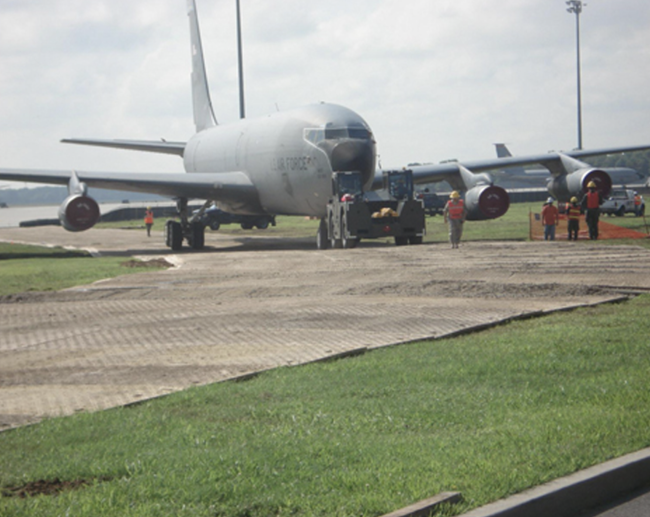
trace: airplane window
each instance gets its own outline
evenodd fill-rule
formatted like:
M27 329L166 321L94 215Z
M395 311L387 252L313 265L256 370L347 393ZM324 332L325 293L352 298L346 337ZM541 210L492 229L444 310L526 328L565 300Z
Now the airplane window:
M350 138L361 139L369 139L370 137L369 131L364 128L350 127L348 128L333 128L325 130L325 138L328 139Z
M326 129L325 132L325 138L328 140L338 139L342 138L346 138L348 137L348 133L347 128L337 128L335 129Z
M348 133L350 138L361 139L370 139L370 133L367 129L363 128L348 128Z
M341 128L313 129L304 129L304 139L314 144L317 144L323 140L334 140L344 138L364 139L366 140L371 139L371 133L366 129L362 127L345 127Z
M317 144L324 139L324 129L304 129L304 138L308 141L314 144Z

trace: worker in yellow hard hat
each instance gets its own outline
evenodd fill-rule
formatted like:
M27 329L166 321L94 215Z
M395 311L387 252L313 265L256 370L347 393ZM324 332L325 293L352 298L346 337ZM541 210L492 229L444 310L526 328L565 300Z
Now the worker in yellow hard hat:
M458 191L452 191L443 211L443 218L445 223L449 225L449 238L452 248L458 248L462 234L463 226L467 213L463 200Z
M598 239L598 230L600 210L600 206L604 200L601 192L597 190L597 186L594 181L590 181L587 185L588 190L583 197L580 204L586 215L586 220L589 230L589 236L592 241Z
M570 242L572 240L577 241L578 239L579 227L579 222L581 213L581 209L578 203L577 197L573 196L567 206L566 212L567 216L568 224L568 239Z

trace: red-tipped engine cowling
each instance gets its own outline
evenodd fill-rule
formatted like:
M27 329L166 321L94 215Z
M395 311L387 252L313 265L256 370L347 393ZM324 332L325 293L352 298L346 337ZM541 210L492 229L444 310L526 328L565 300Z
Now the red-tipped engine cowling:
M76 194L66 198L59 209L59 219L63 227L67 230L73 232L84 231L94 226L100 218L100 210L97 202L93 199L87 196Z
M581 169L570 174L554 178L550 184L548 189L550 194L559 201L564 202L569 201L571 197L576 196L579 200L587 190L587 186L592 180L596 185L597 190L606 198L609 196L612 186L612 180L608 173L599 169Z
M510 202L508 193L503 188L492 185L484 185L475 187L467 191L465 197L465 206L468 213L467 220L481 220L494 219L503 216L509 208Z

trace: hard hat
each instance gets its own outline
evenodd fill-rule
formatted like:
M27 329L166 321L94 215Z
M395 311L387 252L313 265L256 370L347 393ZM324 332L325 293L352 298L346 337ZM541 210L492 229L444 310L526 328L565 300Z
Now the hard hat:
M547 204L552 204L554 201L553 197L548 197L547 202Z
M449 197L452 199L458 199L460 198L460 194L456 191L452 191Z
M149 206L148 205L147 210L151 210L151 207Z
M596 185L594 181L590 181L587 186L589 188L596 188Z
M570 202L573 203L577 203L578 201L577 197L573 196L572 198L571 196Z

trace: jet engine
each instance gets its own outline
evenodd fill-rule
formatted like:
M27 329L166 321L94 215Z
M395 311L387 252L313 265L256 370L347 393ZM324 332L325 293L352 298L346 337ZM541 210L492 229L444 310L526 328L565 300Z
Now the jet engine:
M587 190L587 186L589 182L593 181L604 198L608 197L612 187L612 180L608 173L602 170L592 168L590 169L580 169L569 174L565 174L554 177L548 184L548 191L555 199L561 202L568 202L572 196L576 196L579 200Z
M508 193L502 187L491 185L481 185L472 188L465 193L465 206L468 213L467 220L481 220L494 219L503 216L509 208L510 202Z
M96 201L92 198L86 195L78 194L73 194L66 198L59 209L58 216L62 226L67 230L73 232L84 231L94 226L99 219L100 215L100 210Z

